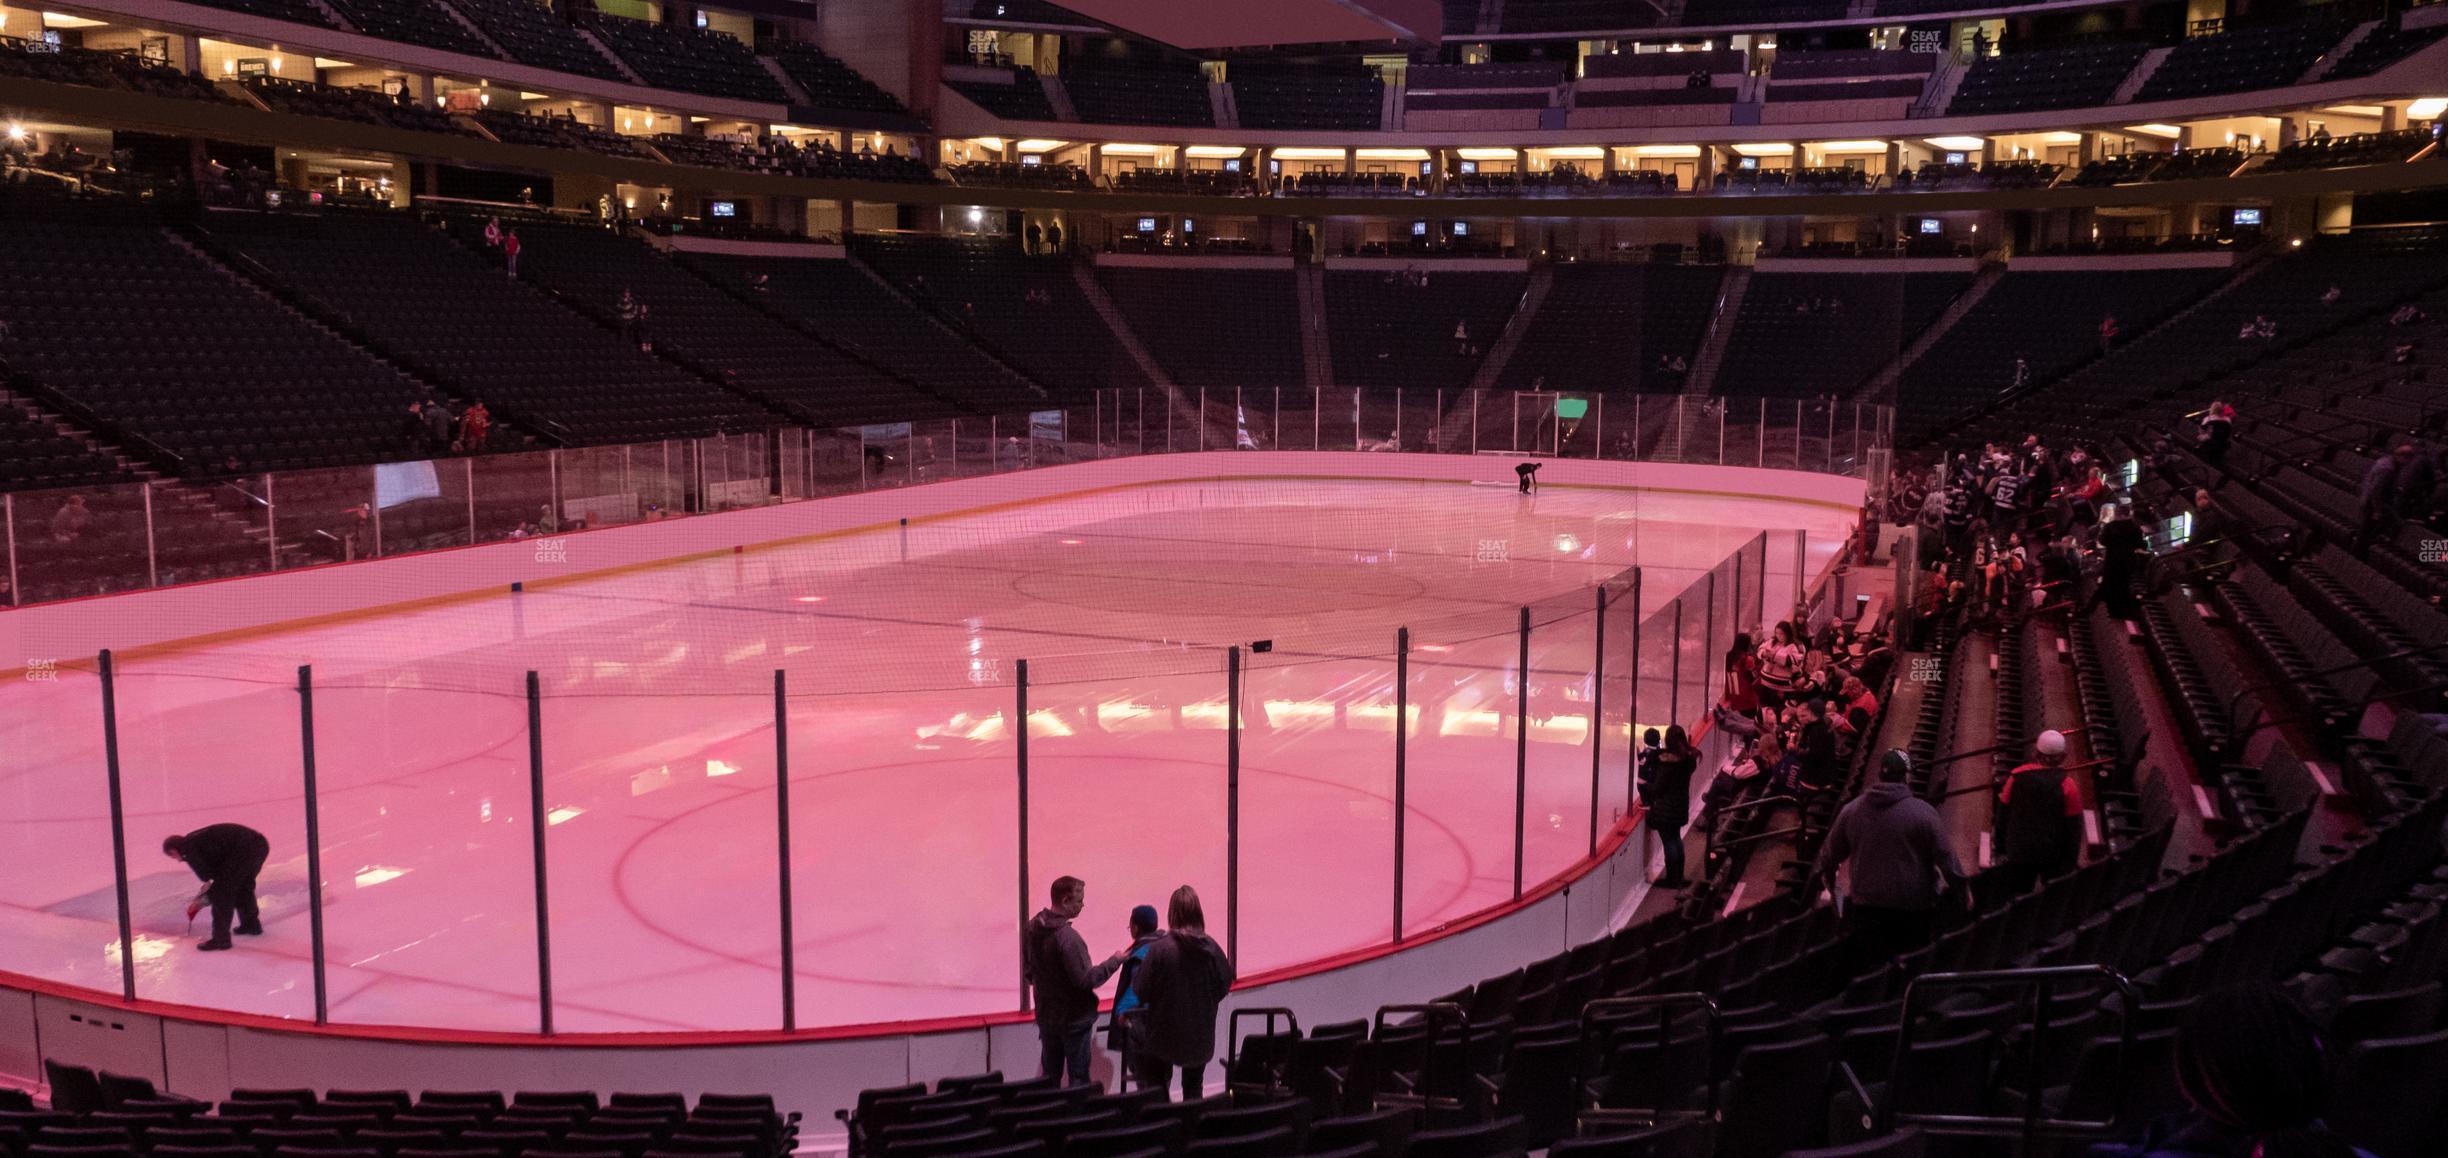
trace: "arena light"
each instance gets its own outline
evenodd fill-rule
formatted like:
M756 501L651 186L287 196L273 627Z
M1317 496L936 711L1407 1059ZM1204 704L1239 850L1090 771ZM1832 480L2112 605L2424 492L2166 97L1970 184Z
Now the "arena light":
M1108 143L1098 146L1100 151L1108 155L1127 156L1156 156L1165 151L1169 146L1133 143Z
M1600 146L1560 146L1541 150L1548 160L1603 160L1606 150Z
M1237 158L1245 155L1248 151L1247 147L1215 145L1192 145L1186 147L1185 154L1192 158L1219 159Z
M999 137L978 137L969 139L969 144L981 148L1000 151L1005 143L1004 139Z
M2448 97L2430 97L2416 100L2407 106L2406 115L2410 120L2431 120L2440 117L2443 112L2448 112Z
M1356 151L1356 156L1361 159L1370 160L1422 161L1430 159L1428 151L1422 148L1361 148ZM1504 150L1506 157L1512 155L1510 150Z
M1633 155L1639 157L1682 158L1696 158L1702 153L1699 145L1642 145L1632 148Z
M2082 134L2069 131L2055 131L2042 134L2042 139L2045 144L2062 145L2079 144L2082 139Z
M103 26L105 21L75 16L63 13L46 11L41 14L44 27L64 30L89 28Z
M1820 143L1817 147L1822 154L1884 152L1888 146L1888 142L1876 140L1845 140Z
M2126 132L2172 139L2182 136L2182 129L2178 126L2161 123L2150 123L2139 125L2128 126Z
M1464 147L1456 150L1456 155L1463 159L1478 161L1505 161L1514 159L1519 155L1516 149L1504 147Z
M6 128L6 138L11 142L23 142L27 137L27 133L23 125L12 121Z
M1305 147L1277 147L1271 154L1274 159L1283 160L1342 160L1345 156L1345 151L1339 148Z
M1744 157L1761 157L1790 156L1794 151L1794 145L1783 143L1742 143L1731 146L1734 152Z
M1043 139L1024 139L1017 142L1016 149L1022 153L1042 153L1067 146L1068 142L1059 140Z
M1984 137L1965 135L1951 135L1925 138L1926 143L1942 150L1968 152L1981 149L1987 142Z

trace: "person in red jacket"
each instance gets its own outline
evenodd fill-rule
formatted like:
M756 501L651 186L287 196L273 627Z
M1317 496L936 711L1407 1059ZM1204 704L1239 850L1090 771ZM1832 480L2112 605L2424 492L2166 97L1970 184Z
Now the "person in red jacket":
M1736 633L1726 656L1719 720L1720 727L1729 725L1728 716L1740 717L1742 723L1738 726L1746 735L1757 731L1761 708L1758 686L1759 661L1750 633Z
M2040 881L2058 876L2077 867L2082 839L2082 805L2079 790L2061 769L2068 745L2061 731L2043 731L2034 743L2035 760L2012 769L2000 787L1995 838L1998 862L1990 873L2010 896L2028 892Z
M522 244L514 228L506 234L502 243L502 249L506 262L508 276L514 279L518 276L518 262Z
M481 400L472 404L461 420L460 444L463 450L472 453L483 450L489 431L489 412Z

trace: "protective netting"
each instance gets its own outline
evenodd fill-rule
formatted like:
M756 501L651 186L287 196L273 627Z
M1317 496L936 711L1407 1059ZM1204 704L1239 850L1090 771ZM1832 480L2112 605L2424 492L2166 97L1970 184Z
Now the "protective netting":
M1510 456L1487 461L1490 485L1287 476L1189 480L997 506L624 569L591 566L587 537L540 522L614 523L976 475L1121 453L1150 428L1119 396L1085 413L928 424L441 462L375 521L316 523L309 512L399 496L369 472L262 479L208 519L265 510L274 529L257 570L319 551L304 535L333 527L344 556L531 537L549 583L126 655L112 676L138 996L299 1018L313 1015L300 670L310 664L329 1016L337 1022L535 1029L543 1012L539 925L551 942L553 1024L560 1030L769 1029L781 1021L782 878L791 881L796 1022L805 1026L1003 1011L1017 1005L1016 926L1058 873L1090 879L1089 940L1100 956L1129 908L1191 883L1234 931L1245 975L1382 942L1395 931L1424 932L1500 903L1572 867L1629 810L1630 757L1642 727L1697 723L1713 699L1724 648L1824 566L1851 515L1816 504L1642 490L1637 469L1620 485L1513 493ZM0 726L13 756L0 785L0 838L29 853L0 866L0 968L114 992L121 984L100 680L90 657L60 657L0 691ZM261 879L266 940L205 958L187 950L193 875L158 853L161 836L222 821L256 827L275 847ZM1406 448L1442 444L1467 396L1388 399L1380 408L1302 391L1311 412L1215 400L1189 408L1209 440L1330 425ZM1559 420L1555 397L1519 402L1564 452L1601 445L1594 414ZM1396 793L1408 801L1401 872L1393 852ZM159 529L183 497L144 493Z

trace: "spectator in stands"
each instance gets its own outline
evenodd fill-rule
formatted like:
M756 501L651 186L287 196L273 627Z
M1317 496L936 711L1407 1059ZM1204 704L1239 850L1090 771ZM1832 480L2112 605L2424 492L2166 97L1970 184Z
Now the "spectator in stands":
M91 514L83 494L72 494L53 516L50 522L50 530L53 541L61 543L75 542L85 531L91 522Z
M1889 750L1882 759L1879 781L1841 809L1823 841L1814 876L1833 892L1838 871L1844 869L1847 935L1854 974L1929 942L1938 902L1947 890L1959 887L1964 876L1948 843L1941 818L1934 806L1914 795L1908 784L1912 762L1902 750Z
M2393 312L2389 320L2392 326L2405 326L2416 325L2428 321L2428 316L2418 305L2408 302Z
M2334 306L2342 299L2343 293L2341 287L2332 283L2319 298L2323 306ZM2316 132L2316 139L2326 139L2326 129L2322 128Z
M1840 762L1835 733L1828 719L1830 708L1825 700L1814 698L1796 703L1788 733L1788 747L1793 756L1790 778L1780 789L1798 797L1815 796L1838 783Z
M2082 835L2080 794L2062 769L2067 743L2061 731L2043 731L2034 743L2034 759L2013 769L1999 788L1996 828L1997 863L1990 872L2008 894L2018 896L2030 891L2038 882L2072 871L2078 864Z
M483 234L488 248L499 249L503 241L503 232L498 217L489 217L486 224Z
M2215 466L2221 465L2225 453L2232 442L2232 425L2236 415L2234 407L2223 402L2214 400L2202 414L2198 426L2198 452L2204 460Z
M1873 690L1884 685L1894 660L1894 652L1884 630L1865 632L1848 645L1848 659L1852 672Z
M1877 695L1859 675L1846 675L1842 680L1839 691L1842 714L1835 720L1841 732L1855 738L1856 743L1865 738L1871 724L1876 718L1880 707Z
M2359 552L2376 540L2394 534L2400 520L2418 506L2415 499L2418 494L2426 497L2432 488L2428 479L2429 462L2418 455L2412 442L2399 440L2388 454L2377 456L2365 473L2359 489L2358 526L2353 546Z
M1063 230L1058 221L1048 221L1046 228L1046 244L1049 252L1058 252L1062 249L1063 237Z
M482 401L475 401L461 417L459 442L462 450L473 453L482 451L489 436L490 423L488 410Z
M2109 492L2104 469L2094 463L2086 472L2081 482L2064 492L2063 497L2066 504L2069 524L2084 524L2096 521L2098 504Z
M1958 555L1970 546L1970 538L1975 518L1974 478L1967 467L1951 473L1946 489L1945 538L1945 553Z
M1138 981L1146 1005L1148 1076L1155 1079L1142 1087L1166 1088L1174 1068L1180 1069L1182 1100L1196 1100L1204 1091L1204 1070L1215 1051L1214 1033L1217 1011L1235 977L1234 963L1205 931L1203 909L1196 891L1186 884L1174 891L1168 906L1168 934L1149 948Z
M512 229L505 234L502 243L502 247L507 273L510 278L516 279L518 275L518 261L522 246L516 231Z
M2117 319L2112 314L2104 315L2098 327L2098 338L2100 351L2103 356L2108 354L2120 331Z
M2015 359L2011 385L2018 389L2029 385L2031 371L2027 359L2019 356Z
M1773 710L1782 706L1788 696L1799 684L1806 653L1798 641L1796 630L1790 621L1780 621L1773 626L1770 640L1759 648L1757 673L1759 702L1765 710Z
M2047 589L2061 593L2070 589L2080 576L2080 557L2072 537L2060 536L2044 544L2037 560L2039 580Z
M2105 605L2117 618L2129 621L2135 618L2139 610L2134 584L2150 556L2147 540L2140 527L2121 506L2111 505L2102 509L2103 522L2098 542L2101 559L2101 567L2092 603Z
M1663 857L1663 874L1655 883L1663 889L1681 889L1688 885L1684 876L1685 852L1682 831L1689 820L1690 781L1697 767L1698 755L1682 725L1668 727L1662 744L1643 755L1636 791L1645 810L1644 825L1659 842Z
M211 938L197 945L203 952L231 949L231 934L259 935L263 932L256 897L256 881L271 849L265 835L241 824L220 823L163 838L162 853L187 865L206 886L186 907L189 920L209 904L212 915Z
M1142 1073L1145 1051L1145 1026L1137 1012L1145 1006L1136 984L1148 952L1159 936L1159 915L1152 905L1141 904L1133 908L1128 920L1128 931L1132 939L1130 947L1122 951L1108 1036L1108 1047L1123 1056L1134 1080L1144 1087L1149 1083Z
M1757 732L1761 705L1758 685L1759 659L1752 638L1748 632L1737 633L1724 659L1723 689L1716 717L1719 727L1738 730L1748 734Z
M1704 831L1712 827L1719 812L1740 802L1763 786L1775 783L1788 756L1775 729L1761 731L1748 747L1729 758L1703 794L1703 804L1697 827Z
M1027 928L1024 970L1033 995L1035 1021L1041 1044L1041 1075L1054 1076L1063 1084L1088 1083L1091 1037L1098 1006L1095 989L1117 970L1126 954L1119 951L1100 963L1091 964L1084 940L1071 924L1084 908L1085 882L1067 875L1056 878L1050 889L1050 905L1033 918Z
M422 413L425 424L424 436L428 451L437 455L446 453L451 449L456 423L448 405L445 401L437 399L429 401L424 405Z
M1935 541L1941 539L1945 534L1949 502L1948 488L1941 484L1929 487L1918 505L1915 521L1925 534Z
M2016 460L2008 459L2000 464L1986 486L1992 509L1991 518L1993 527L2002 528L2018 525L2021 520L2021 505L2027 480Z
M1025 245L1024 252L1030 254L1039 253L1043 240L1043 231L1040 225L1033 221L1029 221L1024 230Z
M2150 1124L2138 1143L2094 1148L2095 1158L2373 1158L2332 1133L2320 1119L2329 1094L2330 1064L2315 1025L2281 990L2263 984L2242 988L2212 990L2195 999L2176 1035L2174 1065L2177 1084L2192 1110L2179 1118Z

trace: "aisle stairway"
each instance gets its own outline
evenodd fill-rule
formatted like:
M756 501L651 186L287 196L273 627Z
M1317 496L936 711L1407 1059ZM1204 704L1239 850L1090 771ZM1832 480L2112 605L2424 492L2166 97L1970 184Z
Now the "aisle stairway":
M1684 393L1703 396L1711 392L1714 379L1723 362L1726 349L1731 340L1752 273L1750 266L1732 268L1723 282L1717 306L1708 331L1685 383Z

